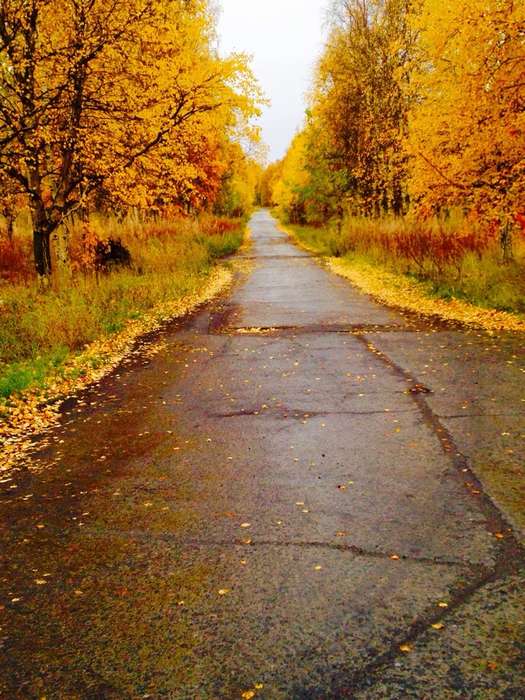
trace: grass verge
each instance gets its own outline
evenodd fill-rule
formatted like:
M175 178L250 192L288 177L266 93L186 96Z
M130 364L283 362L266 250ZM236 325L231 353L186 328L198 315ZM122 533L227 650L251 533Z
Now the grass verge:
M36 279L16 284L5 282L0 285L0 402L29 388L44 385L48 374L56 374L72 355L81 351L98 339L113 336L121 332L129 322L139 320L156 307L197 294L206 284L217 260L236 251L243 241L243 222L233 222L231 230L217 232L213 226L208 231L197 223L183 221L139 227L122 226L119 237L131 254L132 265L107 273L78 271L43 294Z
M131 350L139 337L159 328L168 321L185 315L224 291L233 280L231 265L217 264L217 260L236 251L243 244L245 227L241 221L233 231L194 237L189 230L182 233L148 238L141 247L136 240L133 268L111 273L102 277L80 275L62 290L39 293L35 285L6 285L0 288L1 307L0 350L0 443L2 450L0 472L10 469L28 453L32 435L48 429L57 422L60 400L99 380L119 363Z
M507 308L520 309L525 300L520 289L524 279L513 279L517 273L513 268L505 270L489 261L479 266L477 283L467 281L475 276L475 271L465 277L463 283L456 288L442 281L428 277L422 279L411 272L402 272L394 264L378 260L379 256L373 251L369 254L340 250L340 234L327 229L280 224L282 230L304 249L322 256L332 271L347 279L360 289L384 304L425 315L462 323L490 331L503 330L525 332L525 317L523 313L514 313ZM504 303L498 304L495 300L499 293L499 299L505 299ZM488 290L494 288L493 296ZM491 298L494 304L491 309Z

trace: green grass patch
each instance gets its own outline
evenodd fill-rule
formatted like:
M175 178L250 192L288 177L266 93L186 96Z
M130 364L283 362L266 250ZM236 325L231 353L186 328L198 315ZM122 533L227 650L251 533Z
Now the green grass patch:
M27 361L12 363L4 367L0 375L0 398L5 399L14 394L19 393L34 385L42 385L50 374L61 369L69 354L68 348L64 347L58 347L51 352L43 356L34 358Z
M212 259L218 259L235 253L239 248L243 241L243 232L239 230L239 231L230 232L219 235L213 235L202 238L201 241L208 249Z

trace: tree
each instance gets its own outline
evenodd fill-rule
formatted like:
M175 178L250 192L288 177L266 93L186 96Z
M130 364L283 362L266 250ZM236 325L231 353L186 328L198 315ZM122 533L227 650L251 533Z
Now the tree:
M403 213L405 206L406 155L401 147L406 132L408 103L402 87L407 78L407 72L416 37L408 22L411 5L410 0L337 0L332 7L332 30L317 69L311 100L312 120L316 124L315 151L322 156L326 173L340 173L336 179L328 178L328 184L334 188L334 197L341 198L340 188L344 188L348 208L355 213L378 215L383 212Z
M434 0L422 0L420 12L414 16L413 25L420 35L419 52L410 89L415 97L411 111L408 147L412 157L410 188L418 207L425 213L458 206L486 219L500 222L503 238L507 235L525 197L525 5L511 0L466 0L456 3L445 3Z
M175 139L188 135L185 143L196 142L191 128L200 131L206 127L205 115L223 111L220 124L235 122L235 114L254 115L259 94L243 55L221 60L213 49L214 37L213 15L205 0L49 0L1 0L0 13L0 170L27 193L32 218L35 263L39 276L51 274L50 235L95 193L105 190L118 198L139 175L156 172L152 166L155 152L166 154L178 148Z
M330 219L341 219L345 210L349 213L378 216L384 213L402 214L407 209L407 155L403 145L406 135L409 100L403 86L406 81L417 34L408 22L412 3L408 0L334 0L331 9L331 30L322 55L318 63L310 98L310 107L302 136L293 143L284 163L282 182L275 189L279 203L291 213L291 205L296 209L294 215L312 223L321 223Z
M276 204L273 194L276 183L280 179L282 170L282 160L270 164L262 170L258 184L258 203L263 207L271 207Z
M305 223L305 205L302 191L309 181L309 176L306 169L306 131L302 130L294 137L282 163L280 176L273 189L272 198L277 203L280 213L292 223Z

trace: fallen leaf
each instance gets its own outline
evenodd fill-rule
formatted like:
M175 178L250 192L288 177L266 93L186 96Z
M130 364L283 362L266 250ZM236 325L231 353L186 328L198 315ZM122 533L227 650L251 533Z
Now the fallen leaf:
M433 629L437 630L441 630L446 626L442 623L436 623L431 625Z
M412 646L409 644L401 644L399 648L401 652L408 653L412 651Z
M242 696L243 700L250 700L255 697L256 693L252 690L248 690L248 691L243 692L241 698Z
M242 528L247 529L245 528L250 528L251 526L251 524L249 523L243 523L239 526Z
M227 595L230 591L231 590L226 588L224 589L219 589L218 594L221 596Z

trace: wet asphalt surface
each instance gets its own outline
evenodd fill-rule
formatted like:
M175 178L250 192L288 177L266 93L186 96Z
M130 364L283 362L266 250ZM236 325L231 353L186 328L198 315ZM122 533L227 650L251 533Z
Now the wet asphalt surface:
M251 690L257 698L514 699L525 697L525 582L518 481L524 458L523 347L519 336L490 336L415 319L378 305L289 243L265 211L252 219L251 272L242 275L232 294L146 342L109 377L66 405L62 425L38 445L31 472L18 471L0 485L0 698L121 699L134 698L229 699ZM496 504L514 490L504 518Z

